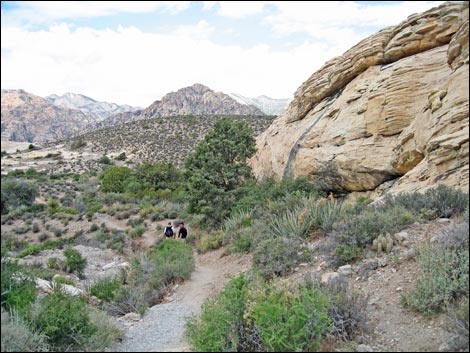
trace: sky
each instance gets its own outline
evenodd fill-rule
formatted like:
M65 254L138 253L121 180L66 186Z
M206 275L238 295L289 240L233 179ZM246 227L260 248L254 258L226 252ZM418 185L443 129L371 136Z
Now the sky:
M425 11L442 3L442 1L287 1L158 1L115 1L1 1L1 89L21 89L40 96L70 92L83 94L97 100L146 107L165 94L196 83L201 83L216 91L241 94L248 97L266 95L272 98L291 98L298 87L327 61L343 53L361 40L385 27L398 24L414 13Z

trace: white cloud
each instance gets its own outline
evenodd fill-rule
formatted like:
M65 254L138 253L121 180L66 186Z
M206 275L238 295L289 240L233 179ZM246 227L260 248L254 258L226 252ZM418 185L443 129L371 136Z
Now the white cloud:
M216 4L220 1L203 1L203 9L204 11L208 11L212 9Z
M184 37L188 37L196 39L205 39L209 38L214 31L214 27L210 26L208 22L204 20L200 20L196 25L190 25L178 26L175 33L180 36Z
M19 1L14 4L19 7L9 11L9 16L5 20L2 15L2 21L7 20L11 23L22 21L33 23L46 23L50 21L75 18L109 16L121 13L146 13L159 10L174 13L188 9L190 5L190 1Z
M204 1L203 10L210 10L218 4L218 9L217 13L218 15L235 19L240 19L249 16L261 13L265 5L269 3L265 1Z
M95 99L143 106L147 106L164 94L197 82L205 84L216 91L235 92L250 96L264 94L277 98L292 96L296 88L326 60L330 58L330 53L319 54L321 48L310 43L294 48L287 52L274 52L265 44L246 49L236 46L222 46L205 39L184 36L179 33L167 35L144 33L134 27L120 27L117 31L80 28L72 30L66 25L58 25L47 30L33 32L18 28L3 28L1 35L2 54L1 81L2 88L22 88L29 92L43 96L54 93L62 94L68 91L87 95ZM208 26L203 21L201 27Z
M443 2L444 1L425 1L419 2L407 1L399 3L389 3L378 5L363 5L349 1L317 1L313 2L297 1L281 1L272 3L277 9L274 14L266 17L266 20L277 33L288 35L293 33L300 32L306 33L313 37L327 39L329 35L334 35L336 31L339 38L348 31L354 30L358 32L361 28L373 26L376 27L383 27L393 25L397 25L411 14L424 11Z

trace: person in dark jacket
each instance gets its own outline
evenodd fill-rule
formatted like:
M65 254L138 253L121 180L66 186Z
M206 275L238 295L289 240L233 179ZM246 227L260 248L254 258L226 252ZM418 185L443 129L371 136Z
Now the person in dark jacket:
M187 236L187 229L185 227L183 222L179 224L181 225L180 226L178 234L178 239L185 239Z

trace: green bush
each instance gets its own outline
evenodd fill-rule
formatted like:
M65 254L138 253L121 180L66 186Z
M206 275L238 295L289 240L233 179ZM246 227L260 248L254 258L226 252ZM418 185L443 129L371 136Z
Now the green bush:
M108 302L113 300L121 288L123 284L122 279L118 277L110 278L100 280L96 282L91 286L89 291L91 295L93 295L100 299L100 300Z
M409 306L414 310L428 314L431 314L443 311L448 304L461 297L468 294L469 288L469 252L468 243L466 248L445 247L441 245L428 245L423 247L420 251L418 257L418 262L422 272L422 277L417 281L416 288L405 294L402 297L404 304Z
M120 153L117 157L116 155L115 159L118 160L122 161L127 159L126 153L124 152Z
M23 205L26 206L31 206L33 203L38 193L38 189L36 185L32 182L18 179L4 178L2 176L1 187L1 214L8 213L9 210Z
M279 238L269 238L262 240L255 250L253 257L253 265L261 274L265 278L270 278L274 276L282 276L289 273L300 263L308 261L310 258L310 254L307 249L301 241L295 238L277 237Z
M240 236L232 243L228 246L228 251L231 253L249 253L252 245L252 234L250 233L245 233Z
M46 352L51 349L47 343L47 338L44 334L33 329L30 324L23 320L20 316L15 313L11 313L5 312L2 307L1 314L1 352Z
M32 321L35 327L47 336L51 345L58 351L64 350L68 350L72 347L79 347L85 345L88 337L92 336L97 331L97 327L90 322L89 313L85 299L74 297L65 294L58 289L40 300L38 304L32 309Z
M200 320L198 320L194 317L187 321L187 331L189 339L195 351L208 352L249 351L241 348L243 342L239 339L243 337L244 325L244 314L246 310L247 301L248 283L243 275L230 281L221 292L214 298L207 301L203 304Z
M410 193L402 193L395 196L389 196L385 198L383 208L386 208L395 205L399 205L416 214L426 212L427 217L431 217L431 213L424 211L429 209L435 217L450 217L454 215L462 213L467 207L469 200L468 193L463 192L460 190L441 184L436 187L431 189L430 189L423 193L418 192Z
M177 281L187 279L194 268L194 259L191 248L189 245L177 240L167 239L156 247L152 257L155 268L153 275L154 282L160 286L166 286Z
M456 305L450 307L448 311L448 318L446 324L446 328L452 335L451 347L452 351L463 351L468 350L469 344L469 299L467 295L461 299Z
M409 211L400 205L396 205L385 209L370 208L363 211L358 215L350 217L345 213L345 220L335 223L332 235L335 243L335 253L339 262L342 263L347 262L356 258L362 253L362 249L380 235L388 233L393 234L403 229L408 225L416 221L416 217Z
M72 249L71 247L67 247L64 251L64 256L66 257L65 264L67 272L71 272L69 273L75 272L81 277L83 276L83 272L86 267L87 263L87 262L86 258L82 257L80 253L76 250Z
M112 162L110 158L106 155L103 155L98 161L98 163L107 165L112 164Z
M331 331L331 320L328 314L328 298L313 286L301 286L296 290L281 287L271 284L264 287L262 291L256 291L251 299L252 304L249 311L248 318L253 320L259 336L269 351L279 352L316 351L323 335Z
M15 262L4 258L2 254L1 269L1 302L2 308L9 310L14 310L23 315L27 313L31 304L36 299L35 290L35 284L33 278L19 265Z
M144 224L142 224L133 229L128 232L130 238L135 238L140 237L144 234L146 230L146 225Z
M219 248L221 247L223 243L224 233L221 231L213 231L209 233L204 233L201 238L197 241L197 251L200 253L204 253L210 250L214 250Z
M289 288L271 283L266 285L257 275L251 275L249 280L242 275L231 280L217 296L210 299L203 304L200 318L193 317L188 320L186 327L190 343L195 351L217 352L236 351L242 352L265 351L315 351L322 336L331 330L331 321L328 315L328 299L318 289L310 285L303 285L298 288Z
M40 251L44 250L60 248L64 244L64 240L47 240L43 243L37 244L32 244L26 248L21 251L16 257L18 258L22 258L29 255L35 255L39 253Z
M131 170L126 167L112 166L105 171L100 177L102 182L102 191L106 192L110 192L121 193L125 191L127 181L131 174Z

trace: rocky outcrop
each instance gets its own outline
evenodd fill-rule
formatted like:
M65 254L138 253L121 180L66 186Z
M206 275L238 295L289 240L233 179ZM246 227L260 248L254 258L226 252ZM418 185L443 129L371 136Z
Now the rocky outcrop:
M60 108L50 103L45 99L26 92L22 90L1 90L1 139L8 141L39 143L61 139L70 136L86 131L94 127L94 119L90 116L78 110Z
M49 96L45 97L49 102L61 108L74 109L79 110L92 116L96 121L100 121L113 115L126 112L133 112L141 109L142 108L125 105L119 105L115 103L103 102L97 101L89 97L80 94L70 93L65 93L64 95L60 96L54 94Z
M216 92L201 84L195 84L191 86L183 88L177 91L166 94L161 101L157 100L148 107L143 110L132 113L122 113L111 117L101 122L99 127L109 127L132 121L161 117L191 115L241 115L260 116L265 115L262 111L253 105L241 104L228 95L221 92Z
M255 175L260 178L271 176L278 178L305 176L322 184L325 189L336 192L364 191L392 187L392 191L399 191L424 188L438 182L468 188L468 119L469 115L468 16L468 2L444 4L421 14L412 15L398 26L385 29L359 43L341 56L330 61L314 74L298 89L290 106L257 140L258 151L251 162Z

